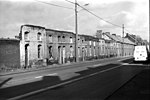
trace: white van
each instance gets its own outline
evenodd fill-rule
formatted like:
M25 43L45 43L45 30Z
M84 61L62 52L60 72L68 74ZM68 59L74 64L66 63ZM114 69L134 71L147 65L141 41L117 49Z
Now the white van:
M134 53L134 61L146 61L148 57L148 53L147 48L146 46L135 46Z

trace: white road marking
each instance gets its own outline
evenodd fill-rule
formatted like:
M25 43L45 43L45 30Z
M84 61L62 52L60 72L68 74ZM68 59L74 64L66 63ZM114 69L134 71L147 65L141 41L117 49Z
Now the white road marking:
M54 73L45 75L44 76L55 76L59 74L57 73ZM37 76L34 78L42 78L43 76Z
M140 66L144 64L134 64L124 63L121 65L135 65Z
M96 64L98 65L93 65L93 67L97 67L102 65L104 64Z
M122 66L123 65L119 65L119 66L114 67L104 70L91 74L90 74L86 76L81 77L68 81L58 84L44 88L34 91L26 93L26 94L21 95L8 99L9 100L16 100L29 96L42 92L50 89L58 87L64 85L77 81L90 77L95 75L98 74L109 71L110 70L118 68Z
M127 59L123 59L119 60L116 60L120 62L121 61L122 61Z
M48 74L48 76L55 76L59 74L57 73L51 73L53 74Z
M34 77L37 78L42 78L44 76L36 76L38 77Z

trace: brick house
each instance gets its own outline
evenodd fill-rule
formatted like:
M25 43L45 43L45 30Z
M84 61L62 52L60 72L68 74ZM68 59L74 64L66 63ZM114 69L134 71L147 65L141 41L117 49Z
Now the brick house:
M46 35L47 41L46 39L47 43L46 41L47 45L47 58L50 59L52 58L53 59L60 64L61 64L74 61L75 53L74 55L75 43L75 34L71 32L63 31L48 29L46 29Z
M47 52L45 51L46 47L46 35L45 28L40 26L28 25L22 25L20 31L20 54L21 66L26 67L31 67L31 65L38 65L43 62L46 58Z

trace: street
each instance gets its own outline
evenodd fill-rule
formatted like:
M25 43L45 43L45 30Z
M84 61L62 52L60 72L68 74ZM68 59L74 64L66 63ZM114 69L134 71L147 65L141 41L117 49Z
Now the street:
M50 97L51 99L52 100L88 100L104 100L107 96L111 95L114 91L120 87L131 78L142 70L141 68L133 68L136 66L121 66L114 69L104 72L102 72L92 76L76 82L62 86L54 88L38 94L36 95L31 96L27 98L24 98L24 100L48 100ZM86 72L82 71L84 72L78 72L82 74L87 73ZM109 67L113 66L114 67L113 65L109 65Z
M53 74L41 77L37 77L38 80L30 82L28 80L28 83L24 82L24 84L2 88L0 90L1 100L9 99L16 100L14 99L34 100L49 100L49 98L52 98L52 100L56 100L58 99L62 100L71 99L86 99L86 100L90 98L93 100L94 99L103 100L114 92L133 77L142 71L147 65L143 65L144 67L141 65L127 63L132 61L132 59L123 60L115 59L110 63L106 64L103 65L104 60L102 60L101 64L98 64L98 61L95 61L97 66L92 66L92 62L90 66L86 67L80 66L85 64L81 63L83 64L76 64L79 66L76 68L64 68L67 70L61 71L52 70L50 71L54 73ZM39 75L43 75L41 74L49 71L48 70L44 70L42 71L37 71L36 74L37 76L37 73L42 73ZM22 76L26 74L28 73L23 73ZM32 71L33 76L35 73L33 72ZM30 71L28 74L31 75ZM108 61L108 59L107 60L104 61Z

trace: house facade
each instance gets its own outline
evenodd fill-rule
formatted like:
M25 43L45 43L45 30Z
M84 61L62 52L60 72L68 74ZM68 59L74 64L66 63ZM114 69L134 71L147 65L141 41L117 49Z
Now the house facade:
M46 41L47 49L46 48L47 53L47 57L49 61L52 59L57 63L58 62L59 64L63 64L69 62L73 62L74 60L75 55L74 51L75 47L75 34L71 32L63 31L48 29L46 29L46 39L47 37Z
M37 65L46 65L55 64L53 63L59 64L70 63L75 61L75 34L72 32L58 30L48 29L44 27L31 25L23 25L22 27L21 25L20 36L20 58L21 66L29 66L33 67ZM103 32L99 29L96 34L96 38L95 36L85 35L78 35L77 43L78 45L78 49L77 47L79 61L82 61L96 59L108 57L115 57L124 56L122 55L128 56L133 54L134 43L133 43L128 39L124 39L120 36L113 34L108 33L110 32Z
M105 39L105 53L108 57L112 57L127 56L131 56L133 55L133 51L134 49L135 43L134 43L127 38L123 38L120 36L115 34L111 34L108 32L103 32L105 33L101 33L101 37Z
M23 25L22 27L21 25L20 36L20 58L21 58L20 60L21 66L26 67L30 67L39 63L41 62L39 61L43 62L43 60L45 60L47 55L46 48L46 32L44 27L39 26L27 25Z

